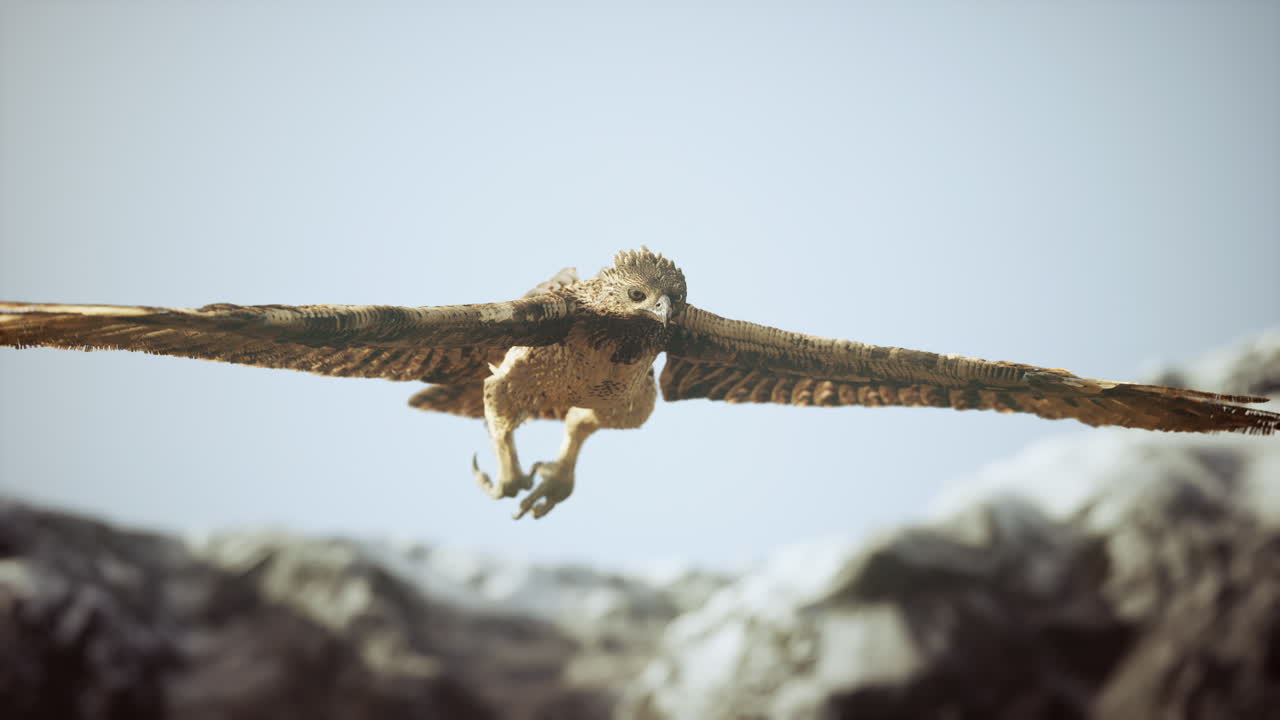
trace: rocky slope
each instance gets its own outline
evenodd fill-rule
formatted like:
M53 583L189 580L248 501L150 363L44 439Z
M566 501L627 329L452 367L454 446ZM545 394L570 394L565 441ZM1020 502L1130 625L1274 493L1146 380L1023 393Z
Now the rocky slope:
M703 607L673 621L653 662L628 690L620 715L630 718L848 717L853 718L1280 718L1280 517L1255 500L1280 484L1280 454L1257 443L1133 438L1124 444L1156 468L1098 492L1065 518L1056 518L1012 494L987 500L938 523L898 531L862 549L823 547L787 552L712 596Z
M421 546L401 547L343 539L306 538L275 533L226 535L191 544L159 535L121 530L96 521L8 502L0 505L0 717L133 718L265 718L299 716L319 718L595 718L608 716L619 687L648 660L662 627L724 582L708 574L676 577L661 585L581 568L544 568Z
M690 573L654 580L573 567L540 567L443 548L271 533L233 534L192 541L114 528L96 520L0 501L0 717L7 718L540 718L1199 718L1280 717L1280 442L1275 438L1201 437L1085 430L1042 444L965 482L940 502L938 519L864 543L824 542L786 549L737 579ZM1280 334L1273 333L1240 350L1161 379L1234 392L1275 393L1280 386Z

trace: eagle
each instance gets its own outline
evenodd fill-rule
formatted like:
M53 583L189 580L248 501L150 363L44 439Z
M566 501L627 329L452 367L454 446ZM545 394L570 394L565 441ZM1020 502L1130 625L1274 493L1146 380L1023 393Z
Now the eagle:
M1280 414L1242 406L1268 398L1083 378L1063 370L817 337L722 317L689 304L684 273L669 259L645 249L617 253L612 264L585 282L569 267L516 300L482 304L411 307L368 305L210 305L197 309L130 306L0 303L0 346L128 350L338 376L430 383L408 401L412 407L484 419L498 464L495 477L480 469L473 455L472 472L482 490L497 500L527 491L513 517L542 517L571 495L575 481L575 465L585 440L599 429L639 428L652 413L659 390L666 401L702 398L733 403L772 403L801 406L913 406L1029 413L1050 419L1072 418L1090 425L1188 432L1227 431L1266 435L1280 429ZM563 420L566 434L557 459L522 469L512 434L526 419ZM667 358L660 378L655 379L654 362L665 351Z

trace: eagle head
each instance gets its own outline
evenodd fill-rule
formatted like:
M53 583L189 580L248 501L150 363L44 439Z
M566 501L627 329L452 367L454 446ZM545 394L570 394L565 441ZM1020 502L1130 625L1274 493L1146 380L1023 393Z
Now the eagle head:
M643 247L638 251L621 251L614 257L614 266L603 269L597 278L599 283L594 299L597 308L612 315L652 318L665 325L684 311L687 291L684 275L672 261Z

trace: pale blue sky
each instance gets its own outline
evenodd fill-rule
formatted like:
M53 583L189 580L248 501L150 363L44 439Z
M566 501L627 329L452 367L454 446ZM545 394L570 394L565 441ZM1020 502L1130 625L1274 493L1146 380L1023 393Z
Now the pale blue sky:
M674 258L687 272L691 302L721 314L827 336L1062 367L1096 377L1127 380L1158 361L1185 361L1280 320L1280 2L960 3L768 3L656 9L620 2L533 7L464 3L0 2L0 299L193 306L214 302L445 304L511 299L567 264L591 275L619 249L645 244ZM0 350L0 490L154 527L200 529L273 523L304 530L395 535L537 557L634 564L679 556L714 565L740 564L781 543L819 535L865 532L920 515L943 483L1045 436L1084 428L1025 417L919 409L803 409L690 402L660 405L644 430L602 432L586 444L574 497L541 522L511 521L514 503L488 500L470 479L471 453L493 468L482 423L407 409L415 384L329 378L133 354ZM525 463L553 456L560 425L537 423L518 435Z

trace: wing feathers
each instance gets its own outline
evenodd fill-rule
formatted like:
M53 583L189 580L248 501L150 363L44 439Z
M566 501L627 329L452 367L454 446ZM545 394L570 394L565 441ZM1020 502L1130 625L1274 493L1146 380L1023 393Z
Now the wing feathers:
M267 367L292 369L327 375L449 382L485 377L491 353L500 354L513 345L544 345L559 341L567 331L571 309L564 296L546 294L509 302L475 305L419 307L313 305L309 306L239 306L220 303L195 310L148 307L0 303L0 345L20 347L39 346L86 350L122 349Z
M900 348L871 345L845 340L816 337L721 317L690 305L674 329L668 348L671 354L703 361L848 381L865 381L888 375L906 380L928 381L949 381L959 378L981 380L996 384L1018 384L1024 372L1046 370L1038 367L1014 363L995 362Z
M1114 383L1100 394L1079 394L1070 384L1057 391L1033 387L994 389L974 385L955 387L915 383L895 385L887 381L859 382L833 381L709 365L670 357L662 375L661 386L666 401L699 398L732 402L768 402L801 406L870 406L946 407L962 410L994 410L1000 412L1027 412L1051 419L1074 418L1091 425L1112 425L1160 430L1203 432L1224 430L1268 435L1280 429L1280 414L1203 399L1209 393L1184 394L1179 388ZM1249 396L1227 395L1238 400Z
M674 329L660 383L665 400L701 398L731 402L766 402L804 406L885 406L940 407L1032 413L1050 419L1073 418L1090 425L1112 425L1160 430L1202 432L1219 431L1270 434L1280 430L1280 414L1232 404L1266 402L1267 398L1081 378L1061 370L815 337L723 318L690 306Z

